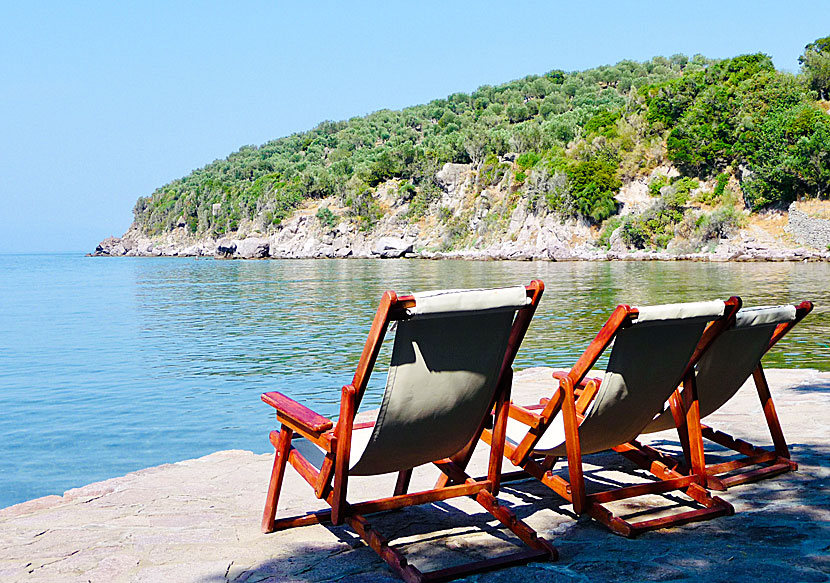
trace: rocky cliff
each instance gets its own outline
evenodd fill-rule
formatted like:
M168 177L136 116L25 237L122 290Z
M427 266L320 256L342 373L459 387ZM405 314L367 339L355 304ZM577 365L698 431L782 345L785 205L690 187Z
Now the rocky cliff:
M518 189L512 173L506 173L499 183L483 186L477 169L467 164L445 164L435 177L441 194L418 210L415 201L402 195L395 179L379 186L372 195L373 221L358 221L336 197L307 201L279 225L267 230L255 221L243 222L232 236L218 239L201 238L189 232L183 220L165 235L151 237L134 225L121 237L109 237L99 244L92 256L205 256L221 258L393 258L397 257L536 260L644 260L779 261L830 260L826 241L830 220L808 216L794 203L789 212L770 211L750 217L746 226L710 242L702 251L671 242L665 251L638 250L628 246L618 231L604 234L584 220L565 219L540 204L533 188ZM645 176L624 183L617 196L620 217L641 213L656 203L648 187L654 175L673 176L677 171L666 165ZM508 153L503 160L508 164L514 160Z

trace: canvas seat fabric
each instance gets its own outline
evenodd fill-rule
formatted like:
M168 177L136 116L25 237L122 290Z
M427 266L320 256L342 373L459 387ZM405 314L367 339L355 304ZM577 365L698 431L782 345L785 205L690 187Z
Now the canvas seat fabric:
M606 450L636 438L655 415L678 385L707 324L724 314L725 304L721 301L713 301L640 307L638 318L629 326L618 331L614 342L606 371L597 394L578 429L581 452L585 454ZM566 455L563 414L561 411L550 423L533 451L540 454L558 456ZM510 418L507 427L507 437L513 443L519 443L527 433L527 425Z

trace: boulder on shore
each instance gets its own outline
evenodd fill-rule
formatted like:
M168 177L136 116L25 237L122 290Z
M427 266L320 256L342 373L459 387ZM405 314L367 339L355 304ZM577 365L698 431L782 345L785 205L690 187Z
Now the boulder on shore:
M399 258L403 256L407 253L411 253L414 247L413 243L407 242L401 238L391 237L382 237L376 241L371 250L371 253L382 258Z
M122 239L118 237L114 237L110 236L102 241L96 247L94 255L99 256L123 256L128 251L122 243Z
M238 258L248 259L259 258L263 258L268 256L270 247L268 238L251 237L247 238L236 242L234 256Z

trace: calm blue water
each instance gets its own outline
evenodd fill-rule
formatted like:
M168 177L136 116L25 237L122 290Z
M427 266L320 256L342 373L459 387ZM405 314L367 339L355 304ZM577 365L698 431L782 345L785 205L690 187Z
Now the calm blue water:
M262 391L280 389L328 415L336 414L340 386L349 382L381 293L388 288L401 292L441 288L499 286L544 279L548 288L516 367L538 365L566 366L574 362L616 303L648 304L742 295L746 305L814 300L819 306L767 359L768 366L828 368L830 268L827 264L582 263L330 260L302 261L222 261L164 258L90 258L74 255L0 255L0 507L158 464L196 457L221 449L270 450L266 432L273 427L272 411L258 399ZM384 377L376 373L366 407L378 404Z

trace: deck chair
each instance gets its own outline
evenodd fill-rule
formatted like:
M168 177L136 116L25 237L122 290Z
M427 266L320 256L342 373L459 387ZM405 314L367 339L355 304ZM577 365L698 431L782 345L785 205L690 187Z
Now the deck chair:
M269 434L276 452L261 529L265 532L328 521L335 525L345 522L405 581L447 580L500 567L557 557L554 548L495 499L503 451L495 445L490 452L488 477L476 481L448 458L478 438L494 408L497 420L492 432L502 436L506 425L513 362L545 287L540 280L529 285L491 290L454 290L399 296L390 290L383 295L351 384L342 387L339 419L335 423L278 392L264 393L262 400L275 408L280 429ZM439 501L468 495L516 535L528 548L517 553L422 574L364 518L368 514ZM308 482L317 497L324 500L332 509L276 520L276 511L287 461ZM355 416L390 322L397 324L385 391L375 422L355 423ZM397 483L391 496L360 502L347 502L349 477L385 474L398 473ZM458 484L407 494L413 467L431 463ZM296 432L302 439L291 439ZM321 460L314 464L315 453Z
M737 313L735 323L721 334L702 357L697 366L696 385L701 419L718 410L735 395L749 377L753 377L774 446L774 451L769 451L701 424L700 436L739 453L743 456L725 463L706 465L707 484L710 489L723 490L730 486L754 481L797 469L797 464L791 460L789 450L781 428L761 362L762 357L786 334L813 309L812 303L806 301L796 305L744 308ZM689 445L685 438L688 433L685 426L686 411L691 404L692 395L679 389L670 399L665 408L645 429L644 434L678 427L687 467L689 466ZM753 466L761 467L740 472L735 471Z
M733 297L726 301L701 302L634 308L624 305L618 306L592 342L569 372L553 373L559 385L550 399L543 399L539 405L527 407L510 404L505 454L512 463L540 481L571 503L577 515L589 514L615 533L630 537L645 531L733 513L733 508L727 502L711 496L703 486L702 453L695 451L692 475L684 475L642 453L635 439L655 416L680 382L694 389L693 366L740 308L740 298ZM587 494L581 456L610 449L618 452L654 474L660 480ZM660 494L681 490L702 508L632 523L614 515L604 504L647 494ZM613 340L613 345L604 377L600 379L586 379L586 375ZM555 461L566 455L569 481L551 471ZM697 410L690 406L688 427L697 421ZM495 438L486 430L482 437L487 443Z

